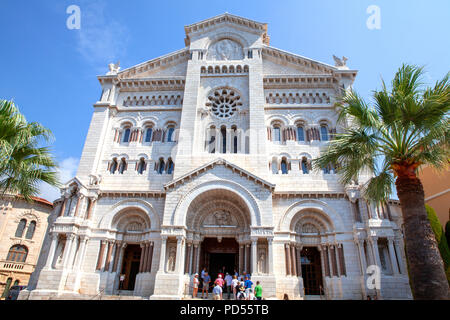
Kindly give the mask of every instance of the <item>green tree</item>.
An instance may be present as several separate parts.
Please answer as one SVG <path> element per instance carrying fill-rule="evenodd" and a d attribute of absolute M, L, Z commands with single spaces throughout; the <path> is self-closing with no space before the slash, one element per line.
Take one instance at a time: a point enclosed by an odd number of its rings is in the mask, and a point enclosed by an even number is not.
<path fill-rule="evenodd" d="M 450 284 L 450 251 L 444 231 L 442 226 L 437 216 L 435 211 L 431 206 L 425 205 L 429 221 L 430 221 L 431 227 L 435 236 L 442 259 L 444 263 L 444 266 L 447 278 Z"/>
<path fill-rule="evenodd" d="M 381 90 L 373 92 L 372 106 L 352 90 L 346 92 L 337 104 L 339 112 L 339 120 L 343 128 L 343 133 L 336 134 L 319 158 L 312 160 L 316 170 L 326 166 L 330 163 L 339 164 L 340 181 L 345 184 L 358 179 L 362 173 L 370 173 L 374 175 L 362 186 L 363 197 L 378 204 L 386 200 L 392 192 L 394 181 L 400 202 L 404 224 L 406 250 L 409 264 L 412 289 L 415 299 L 449 299 L 449 288 L 437 243 L 429 223 L 425 207 L 423 186 L 417 175 L 418 168 L 424 164 L 440 169 L 448 168 L 450 131 L 449 114 L 450 98 L 449 73 L 432 87 L 425 87 L 421 81 L 423 74 L 423 67 L 404 65 L 396 72 L 389 91 L 383 80 Z"/>
<path fill-rule="evenodd" d="M 28 202 L 39 193 L 39 186 L 40 182 L 45 182 L 53 186 L 59 186 L 56 169 L 57 165 L 50 152 L 50 148 L 40 146 L 40 144 L 48 142 L 53 138 L 52 134 L 50 130 L 35 122 L 28 123 L 17 107 L 12 101 L 0 100 L 0 191 L 3 195 L 4 193 L 21 194 Z"/>

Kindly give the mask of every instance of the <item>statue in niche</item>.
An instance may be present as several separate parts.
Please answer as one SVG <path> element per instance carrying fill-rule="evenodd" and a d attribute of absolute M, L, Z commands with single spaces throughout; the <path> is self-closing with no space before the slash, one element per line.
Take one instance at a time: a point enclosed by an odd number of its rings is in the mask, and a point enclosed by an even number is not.
<path fill-rule="evenodd" d="M 218 211 L 214 213 L 215 223 L 218 225 L 230 225 L 231 221 L 231 217 L 229 212 L 223 211 Z"/>
<path fill-rule="evenodd" d="M 236 42 L 229 39 L 225 39 L 218 41 L 209 47 L 208 51 L 207 60 L 239 60 L 243 59 L 243 51 L 241 46 Z"/>
<path fill-rule="evenodd" d="M 176 248 L 175 247 L 171 247 L 169 250 L 168 263 L 167 261 L 168 267 L 168 271 L 171 272 L 175 271 L 176 252 Z"/>
<path fill-rule="evenodd" d="M 263 273 L 265 272 L 265 266 L 266 256 L 264 251 L 262 250 L 259 255 L 258 262 L 258 272 L 262 274 Z"/>

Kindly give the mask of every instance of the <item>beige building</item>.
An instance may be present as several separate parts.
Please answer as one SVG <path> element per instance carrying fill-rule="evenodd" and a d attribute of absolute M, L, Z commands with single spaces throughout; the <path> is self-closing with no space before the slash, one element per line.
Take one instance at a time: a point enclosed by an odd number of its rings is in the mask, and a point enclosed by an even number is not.
<path fill-rule="evenodd" d="M 34 198 L 34 203 L 29 203 L 20 197 L 7 195 L 0 198 L 0 288 L 1 298 L 5 298 L 11 286 L 16 285 L 27 285 L 30 275 L 34 271 L 39 255 L 47 227 L 49 214 L 53 208 L 53 204 L 44 199 L 40 198 Z"/>
<path fill-rule="evenodd" d="M 420 171 L 419 177 L 423 185 L 424 190 L 425 194 L 425 202 L 430 206 L 435 209 L 437 215 L 442 226 L 445 228 L 445 224 L 450 220 L 450 170 L 442 172 L 438 172 L 430 167 L 425 167 Z"/>

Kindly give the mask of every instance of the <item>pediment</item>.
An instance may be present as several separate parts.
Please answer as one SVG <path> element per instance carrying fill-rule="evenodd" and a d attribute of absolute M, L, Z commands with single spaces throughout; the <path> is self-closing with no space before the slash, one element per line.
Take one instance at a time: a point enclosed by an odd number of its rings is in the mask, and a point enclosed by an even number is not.
<path fill-rule="evenodd" d="M 263 23 L 227 13 L 226 13 L 189 25 L 185 27 L 185 32 L 186 36 L 185 41 L 185 45 L 188 46 L 190 45 L 192 36 L 197 36 L 222 28 L 228 28 L 234 29 L 238 32 L 246 32 L 260 35 L 264 44 L 269 45 L 270 38 L 267 34 L 267 23 Z"/>
<path fill-rule="evenodd" d="M 218 158 L 185 174 L 164 185 L 164 188 L 166 191 L 179 185 L 194 179 L 201 174 L 212 169 L 217 166 L 223 166 L 227 168 L 237 174 L 248 179 L 258 185 L 268 189 L 271 191 L 274 191 L 275 185 L 253 174 L 248 171 L 243 169 L 238 166 L 231 163 L 221 158 Z"/>

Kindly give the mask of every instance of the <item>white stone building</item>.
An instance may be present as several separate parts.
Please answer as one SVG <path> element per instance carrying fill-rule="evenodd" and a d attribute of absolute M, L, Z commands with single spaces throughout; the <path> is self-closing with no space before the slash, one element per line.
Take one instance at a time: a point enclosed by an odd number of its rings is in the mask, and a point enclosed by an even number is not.
<path fill-rule="evenodd" d="M 328 299 L 361 299 L 376 293 L 366 286 L 366 266 L 375 265 L 381 266 L 381 288 L 376 294 L 382 298 L 411 298 L 406 267 L 399 206 L 394 203 L 379 211 L 361 199 L 358 185 L 343 186 L 331 166 L 320 172 L 311 171 L 310 160 L 318 156 L 334 132 L 340 132 L 333 104 L 339 91 L 351 87 L 358 71 L 346 67 L 346 58 L 337 59 L 334 66 L 271 47 L 266 24 L 226 13 L 185 27 L 185 48 L 124 70 L 111 63 L 109 73 L 98 78 L 102 88 L 101 99 L 96 103 L 77 174 L 62 190 L 62 197 L 55 202 L 53 217 L 36 272 L 30 282 L 30 289 L 21 294 L 22 299 L 69 298 L 84 298 L 104 295 L 131 294 L 152 299 L 178 299 L 188 294 L 190 278 L 204 266 L 214 276 L 223 265 L 227 271 L 251 272 L 253 282 L 262 281 L 265 298 L 282 298 L 307 299 L 321 294 Z M 120 284 L 120 274 L 125 274 L 125 280 Z"/>

